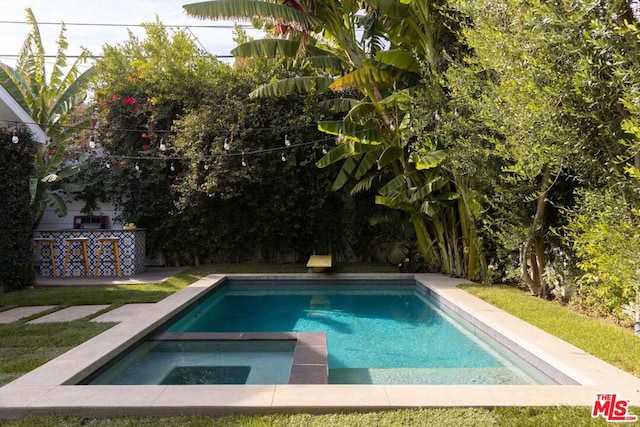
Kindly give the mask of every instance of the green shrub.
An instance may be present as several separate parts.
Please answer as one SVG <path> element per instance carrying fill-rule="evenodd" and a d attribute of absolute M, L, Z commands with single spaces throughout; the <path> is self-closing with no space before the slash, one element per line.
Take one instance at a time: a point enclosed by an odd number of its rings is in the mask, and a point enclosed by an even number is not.
<path fill-rule="evenodd" d="M 613 191 L 605 192 L 587 192 L 579 203 L 568 225 L 568 236 L 572 241 L 574 250 L 579 259 L 578 263 L 581 273 L 577 280 L 577 299 L 581 305 L 602 315 L 614 315 L 621 319 L 628 318 L 621 310 L 634 301 L 636 296 L 636 289 L 639 279 L 640 259 L 637 255 L 640 251 L 640 231 L 637 224 L 637 213 L 631 208 L 628 200 Z"/>

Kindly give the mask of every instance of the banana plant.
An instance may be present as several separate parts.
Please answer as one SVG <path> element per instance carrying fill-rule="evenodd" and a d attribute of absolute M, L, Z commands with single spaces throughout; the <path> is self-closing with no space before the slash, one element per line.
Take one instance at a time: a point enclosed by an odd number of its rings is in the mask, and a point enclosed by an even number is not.
<path fill-rule="evenodd" d="M 49 78 L 47 80 L 46 57 L 38 25 L 32 10 L 27 8 L 27 22 L 32 28 L 24 42 L 14 68 L 0 63 L 0 83 L 47 134 L 50 140 L 39 146 L 36 155 L 36 174 L 30 179 L 32 208 L 34 212 L 34 229 L 38 226 L 46 207 L 53 208 L 57 215 L 64 216 L 68 212 L 61 195 L 66 192 L 82 191 L 82 185 L 65 181 L 78 173 L 87 166 L 80 164 L 69 164 L 68 150 L 69 142 L 78 129 L 90 127 L 89 118 L 79 120 L 75 114 L 87 97 L 88 87 L 95 73 L 95 67 L 89 67 L 85 72 L 80 72 L 80 66 L 89 58 L 89 52 L 83 51 L 70 67 L 65 52 L 68 46 L 65 34 L 66 28 L 63 23 L 57 42 L 58 48 L 56 58 Z M 68 125 L 73 119 L 73 126 Z"/>
<path fill-rule="evenodd" d="M 87 163 L 76 163 L 68 164 L 66 146 L 62 144 L 52 143 L 48 145 L 39 145 L 36 155 L 36 175 L 30 179 L 31 205 L 34 212 L 33 229 L 37 228 L 47 207 L 52 209 L 60 218 L 67 215 L 67 207 L 63 195 L 65 194 L 81 192 L 84 188 L 84 184 L 71 182 L 65 180 L 74 176 L 87 168 Z"/>
<path fill-rule="evenodd" d="M 331 113 L 344 115 L 343 120 L 319 122 L 318 128 L 325 133 L 336 136 L 336 145 L 317 164 L 320 168 L 342 161 L 342 167 L 332 188 L 338 189 L 350 182 L 355 182 L 353 189 L 370 190 L 375 180 L 382 189 L 375 200 L 380 204 L 407 212 L 415 229 L 419 250 L 426 262 L 435 265 L 440 264 L 448 274 L 464 274 L 466 267 L 451 259 L 466 252 L 464 248 L 455 248 L 459 241 L 458 232 L 449 230 L 460 226 L 462 221 L 454 219 L 458 215 L 455 186 L 447 177 L 441 166 L 447 153 L 438 146 L 416 150 L 407 143 L 411 136 L 411 115 L 401 109 L 400 100 L 413 94 L 422 84 L 425 74 L 437 75 L 441 71 L 440 36 L 444 29 L 439 0 L 366 0 L 359 2 L 344 0 L 219 0 L 184 5 L 187 14 L 204 19 L 252 19 L 257 16 L 264 29 L 273 32 L 270 38 L 243 43 L 231 52 L 237 57 L 268 57 L 307 65 L 316 75 L 294 77 L 270 83 L 253 91 L 251 97 L 268 97 L 295 94 L 327 93 L 332 95 L 323 104 Z M 359 95 L 350 97 L 335 97 L 348 91 Z M 363 37 L 358 39 L 357 30 L 362 30 Z M 463 222 L 472 228 L 473 220 Z"/>

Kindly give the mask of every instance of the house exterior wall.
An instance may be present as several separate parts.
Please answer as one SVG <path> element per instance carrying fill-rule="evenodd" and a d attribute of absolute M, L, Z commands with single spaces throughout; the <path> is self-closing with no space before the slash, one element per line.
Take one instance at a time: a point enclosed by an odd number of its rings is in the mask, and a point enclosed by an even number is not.
<path fill-rule="evenodd" d="M 63 217 L 59 217 L 51 210 L 47 209 L 44 214 L 41 222 L 36 231 L 45 230 L 56 230 L 73 229 L 73 224 L 74 216 L 83 216 L 88 214 L 81 212 L 81 210 L 84 206 L 84 201 L 69 200 L 68 198 L 67 203 L 68 214 Z M 122 223 L 115 221 L 119 213 L 111 203 L 99 203 L 98 209 L 97 209 L 91 214 L 98 216 L 109 216 L 109 229 L 122 229 Z"/>

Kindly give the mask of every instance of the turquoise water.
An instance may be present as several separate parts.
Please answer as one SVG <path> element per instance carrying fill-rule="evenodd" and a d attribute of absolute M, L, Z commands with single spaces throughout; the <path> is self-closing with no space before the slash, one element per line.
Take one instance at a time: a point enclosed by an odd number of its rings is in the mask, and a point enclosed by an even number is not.
<path fill-rule="evenodd" d="M 549 379 L 538 373 L 506 351 L 481 340 L 465 326 L 437 307 L 430 298 L 415 285 L 362 287 L 351 285 L 289 286 L 266 286 L 244 285 L 233 282 L 212 294 L 164 330 L 168 332 L 326 332 L 329 355 L 329 382 L 334 383 L 520 384 L 551 383 Z"/>
<path fill-rule="evenodd" d="M 127 353 L 81 383 L 93 385 L 187 384 L 191 385 L 202 384 L 287 384 L 296 341 L 180 341 L 176 340 L 160 341 L 147 340 L 143 342 Z"/>

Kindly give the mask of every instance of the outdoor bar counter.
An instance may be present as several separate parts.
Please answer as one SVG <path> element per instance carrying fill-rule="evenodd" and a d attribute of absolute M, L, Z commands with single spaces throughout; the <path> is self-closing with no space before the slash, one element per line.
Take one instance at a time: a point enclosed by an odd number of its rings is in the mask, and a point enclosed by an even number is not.
<path fill-rule="evenodd" d="M 57 277 L 62 277 L 64 260 L 68 245 L 65 240 L 71 238 L 88 238 L 87 251 L 90 271 L 85 273 L 82 258 L 81 245 L 73 244 L 65 277 L 94 276 L 98 253 L 98 238 L 119 238 L 118 246 L 120 255 L 121 276 L 131 276 L 143 272 L 145 264 L 145 229 L 135 228 L 133 229 L 77 229 L 55 230 L 40 230 L 37 237 L 55 239 L 54 246 L 54 254 Z M 112 248 L 110 244 L 104 246 L 99 269 L 98 276 L 112 276 L 116 275 L 112 254 Z M 48 248 L 41 244 L 36 255 L 40 263 L 40 276 L 45 277 L 53 277 L 52 265 Z"/>

